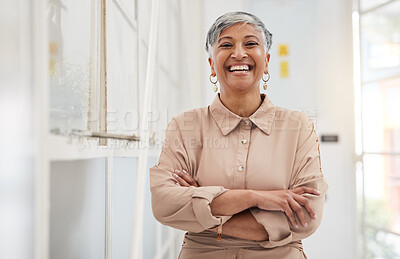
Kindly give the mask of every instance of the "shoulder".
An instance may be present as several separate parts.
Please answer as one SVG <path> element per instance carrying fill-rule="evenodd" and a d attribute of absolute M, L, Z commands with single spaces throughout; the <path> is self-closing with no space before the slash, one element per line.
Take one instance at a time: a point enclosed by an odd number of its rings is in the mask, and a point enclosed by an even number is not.
<path fill-rule="evenodd" d="M 280 120 L 288 120 L 299 123 L 303 122 L 305 120 L 311 119 L 303 112 L 301 112 L 296 110 L 292 110 L 285 108 L 277 106 L 276 107 L 275 119 L 279 121 Z"/>
<path fill-rule="evenodd" d="M 208 119 L 209 113 L 208 111 L 208 107 L 204 107 L 202 108 L 198 108 L 189 110 L 181 113 L 173 117 L 170 123 L 171 124 L 175 125 L 175 127 L 177 127 L 181 130 L 194 130 L 199 129 L 199 128 L 204 121 Z"/>

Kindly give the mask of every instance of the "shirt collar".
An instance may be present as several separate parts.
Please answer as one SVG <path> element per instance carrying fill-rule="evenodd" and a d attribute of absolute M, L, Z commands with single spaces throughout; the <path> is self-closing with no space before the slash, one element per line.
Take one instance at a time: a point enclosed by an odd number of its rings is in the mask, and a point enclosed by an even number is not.
<path fill-rule="evenodd" d="M 209 108 L 211 114 L 224 136 L 230 133 L 244 118 L 237 115 L 232 112 L 223 105 L 220 99 L 218 94 L 212 103 Z M 256 126 L 266 134 L 269 135 L 271 132 L 272 125 L 275 117 L 276 108 L 265 94 L 260 94 L 263 100 L 260 106 L 249 118 Z"/>

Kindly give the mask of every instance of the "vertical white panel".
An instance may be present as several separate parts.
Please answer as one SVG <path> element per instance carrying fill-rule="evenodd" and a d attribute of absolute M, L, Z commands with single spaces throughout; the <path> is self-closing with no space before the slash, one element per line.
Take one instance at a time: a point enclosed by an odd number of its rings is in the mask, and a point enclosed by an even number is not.
<path fill-rule="evenodd" d="M 140 148 L 139 152 L 138 171 L 138 177 L 136 191 L 136 213 L 134 218 L 133 231 L 131 259 L 142 258 L 143 253 L 142 250 L 143 220 L 144 205 L 145 191 L 146 177 L 148 173 L 147 166 L 149 140 L 150 136 L 147 121 L 148 123 L 148 112 L 151 108 L 153 80 L 156 51 L 157 35 L 158 11 L 158 0 L 153 0 L 152 2 L 151 23 L 150 30 L 149 49 L 147 62 L 146 83 L 145 88 L 143 112 L 141 116 L 141 122 L 139 134 L 143 141 L 144 147 Z"/>
<path fill-rule="evenodd" d="M 34 195 L 35 171 L 34 141 L 32 141 L 34 134 L 34 121 L 35 109 L 32 97 L 33 90 L 32 77 L 32 62 L 31 58 L 33 53 L 31 26 L 32 21 L 31 2 L 24 0 L 17 1 L 0 1 L 0 98 L 0 117 L 2 121 L 0 131 L 0 254 L 0 258 L 7 258 L 18 259 L 31 258 L 34 252 Z"/>
<path fill-rule="evenodd" d="M 33 35 L 33 52 L 32 58 L 33 62 L 32 66 L 34 91 L 32 97 L 34 101 L 34 117 L 35 169 L 35 233 L 34 238 L 35 244 L 34 257 L 38 259 L 47 259 L 49 256 L 49 222 L 50 196 L 49 192 L 50 182 L 49 176 L 50 168 L 48 157 L 48 144 L 47 139 L 49 127 L 49 84 L 48 80 L 49 64 L 49 53 L 47 19 L 47 12 L 48 0 L 34 0 L 32 3 L 33 21 L 31 25 Z"/>

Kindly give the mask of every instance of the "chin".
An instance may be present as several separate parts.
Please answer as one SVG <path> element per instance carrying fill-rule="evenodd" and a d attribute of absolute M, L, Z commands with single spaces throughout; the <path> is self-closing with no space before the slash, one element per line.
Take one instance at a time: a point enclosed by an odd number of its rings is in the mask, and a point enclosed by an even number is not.
<path fill-rule="evenodd" d="M 237 86 L 231 86 L 230 88 L 236 91 L 243 92 L 247 92 L 251 90 L 253 90 L 256 88 L 253 86 L 247 86 L 239 85 Z"/>

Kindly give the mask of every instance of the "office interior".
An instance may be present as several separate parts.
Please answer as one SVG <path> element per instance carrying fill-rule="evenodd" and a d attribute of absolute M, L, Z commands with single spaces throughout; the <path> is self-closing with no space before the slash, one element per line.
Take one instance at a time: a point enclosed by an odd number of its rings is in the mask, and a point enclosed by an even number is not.
<path fill-rule="evenodd" d="M 209 80 L 210 70 L 204 46 L 206 32 L 216 18 L 229 11 L 247 11 L 261 18 L 273 35 L 273 41 L 269 66 L 271 78 L 265 93 L 275 105 L 304 112 L 313 120 L 320 140 L 322 170 L 329 185 L 322 223 L 315 233 L 302 242 L 309 259 L 335 259 L 400 258 L 400 0 L 110 0 L 0 0 L 0 7 L 0 171 L 0 258 L 71 259 L 104 259 L 178 258 L 184 232 L 159 224 L 152 215 L 148 171 L 158 161 L 166 126 L 173 116 L 192 108 L 207 107 L 216 95 Z"/>

